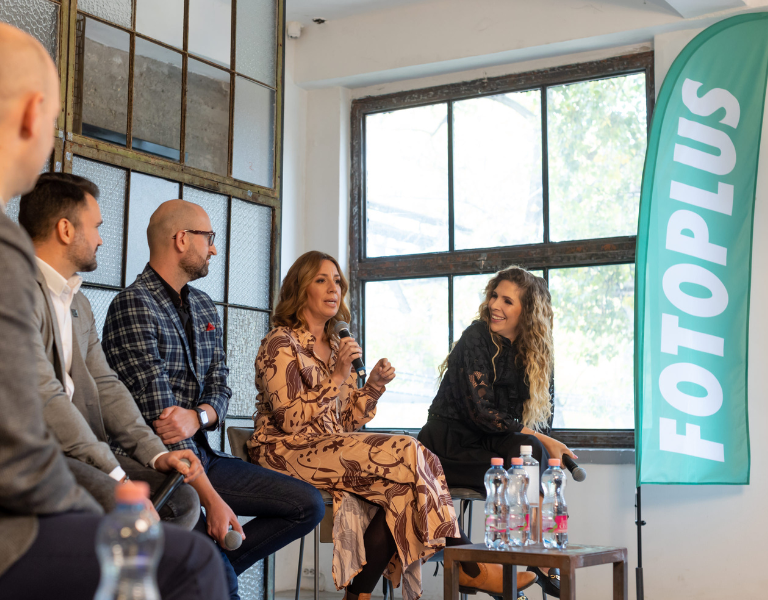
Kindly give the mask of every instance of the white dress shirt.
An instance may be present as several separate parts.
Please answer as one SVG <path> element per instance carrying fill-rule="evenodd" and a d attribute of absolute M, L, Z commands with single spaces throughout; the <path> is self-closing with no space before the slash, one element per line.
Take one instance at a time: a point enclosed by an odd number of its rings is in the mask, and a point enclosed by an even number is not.
<path fill-rule="evenodd" d="M 74 296 L 79 290 L 82 284 L 82 277 L 75 274 L 67 280 L 52 267 L 36 256 L 37 263 L 44 277 L 54 309 L 62 343 L 62 351 L 64 362 L 64 368 L 65 390 L 71 402 L 75 389 L 74 382 L 71 376 L 71 372 L 73 349 L 73 327 L 71 307 Z M 125 475 L 124 470 L 118 466 L 110 472 L 109 476 L 118 481 L 122 480 Z"/>

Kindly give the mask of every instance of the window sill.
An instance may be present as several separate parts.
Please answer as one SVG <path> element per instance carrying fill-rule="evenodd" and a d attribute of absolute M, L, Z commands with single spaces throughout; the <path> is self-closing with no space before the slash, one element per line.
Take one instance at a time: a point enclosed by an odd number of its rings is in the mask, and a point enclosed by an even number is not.
<path fill-rule="evenodd" d="M 595 464 L 598 465 L 614 465 L 635 464 L 635 450 L 630 448 L 574 448 L 573 451 L 579 457 L 577 461 L 579 465 Z"/>

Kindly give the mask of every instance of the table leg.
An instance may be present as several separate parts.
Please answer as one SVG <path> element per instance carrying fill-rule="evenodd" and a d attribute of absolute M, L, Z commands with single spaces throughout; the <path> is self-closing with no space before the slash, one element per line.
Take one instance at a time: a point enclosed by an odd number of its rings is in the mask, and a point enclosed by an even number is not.
<path fill-rule="evenodd" d="M 626 559 L 618 562 L 613 562 L 613 600 L 627 600 L 628 596 L 628 576 L 627 574 L 628 568 Z"/>
<path fill-rule="evenodd" d="M 517 566 L 513 565 L 503 564 L 503 600 L 516 600 L 518 592 L 517 587 Z"/>
<path fill-rule="evenodd" d="M 444 562 L 444 600 L 459 600 L 459 563 L 458 563 L 445 557 Z"/>
<path fill-rule="evenodd" d="M 575 590 L 576 582 L 576 569 L 569 564 L 560 568 L 560 600 L 575 600 L 576 598 Z"/>

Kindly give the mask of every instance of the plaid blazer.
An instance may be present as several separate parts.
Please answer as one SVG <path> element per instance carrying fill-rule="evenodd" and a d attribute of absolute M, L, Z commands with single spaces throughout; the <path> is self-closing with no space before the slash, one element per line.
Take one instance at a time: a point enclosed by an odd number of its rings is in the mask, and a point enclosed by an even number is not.
<path fill-rule="evenodd" d="M 151 426 L 165 408 L 176 404 L 189 410 L 207 402 L 218 414 L 218 424 L 222 423 L 227 413 L 231 390 L 227 384 L 228 369 L 223 346 L 223 327 L 218 313 L 209 295 L 189 285 L 188 303 L 193 325 L 194 351 L 190 348 L 178 313 L 156 273 L 147 265 L 135 282 L 117 295 L 110 305 L 103 330 L 102 345 L 109 364 L 132 394 L 147 423 Z M 167 447 L 172 450 L 190 449 L 199 455 L 198 444 L 203 444 L 216 455 L 229 456 L 210 448 L 206 432 L 198 432 L 195 436 Z"/>

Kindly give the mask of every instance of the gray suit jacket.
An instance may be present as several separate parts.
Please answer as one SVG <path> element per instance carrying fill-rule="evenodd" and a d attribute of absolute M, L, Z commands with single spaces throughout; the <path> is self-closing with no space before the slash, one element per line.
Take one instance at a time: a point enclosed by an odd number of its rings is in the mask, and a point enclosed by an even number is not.
<path fill-rule="evenodd" d="M 37 387 L 36 349 L 41 346 L 40 338 L 32 324 L 32 310 L 35 300 L 34 259 L 29 238 L 0 209 L 0 333 L 0 459 L 0 576 L 29 549 L 37 534 L 37 516 L 75 510 L 102 513 L 100 507 L 87 492 L 77 485 L 65 462 L 61 449 L 45 427 L 42 405 Z"/>
<path fill-rule="evenodd" d="M 39 387 L 44 406 L 44 414 L 47 425 L 57 438 L 66 455 L 91 465 L 107 473 L 120 466 L 108 442 L 113 441 L 130 456 L 145 466 L 158 454 L 166 451 L 166 447 L 145 421 L 131 394 L 107 363 L 99 338 L 90 303 L 81 291 L 76 294 L 72 302 L 73 352 L 71 374 L 75 388 L 71 402 L 65 391 L 63 349 L 54 307 L 42 272 L 37 268 L 37 283 L 35 294 L 34 326 L 42 335 L 43 354 L 38 353 Z"/>

